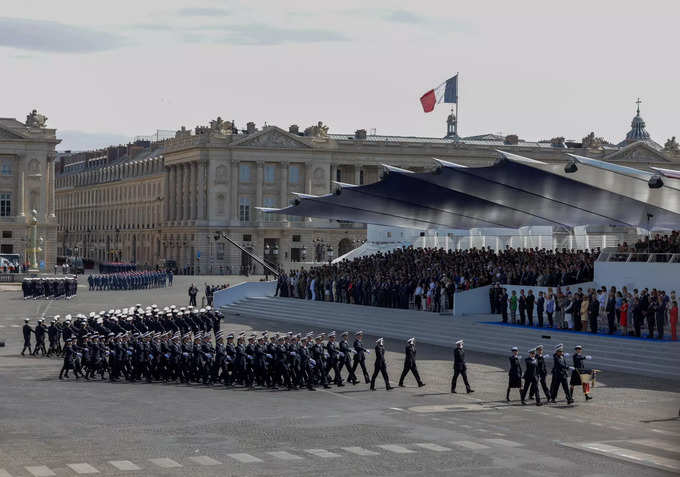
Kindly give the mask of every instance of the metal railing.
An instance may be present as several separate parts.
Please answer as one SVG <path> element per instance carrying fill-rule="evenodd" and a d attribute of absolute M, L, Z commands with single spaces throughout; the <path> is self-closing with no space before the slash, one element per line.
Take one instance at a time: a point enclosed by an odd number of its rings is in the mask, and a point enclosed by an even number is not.
<path fill-rule="evenodd" d="M 597 261 L 600 262 L 614 262 L 637 263 L 680 263 L 680 253 L 664 253 L 630 252 L 606 251 L 599 254 Z"/>

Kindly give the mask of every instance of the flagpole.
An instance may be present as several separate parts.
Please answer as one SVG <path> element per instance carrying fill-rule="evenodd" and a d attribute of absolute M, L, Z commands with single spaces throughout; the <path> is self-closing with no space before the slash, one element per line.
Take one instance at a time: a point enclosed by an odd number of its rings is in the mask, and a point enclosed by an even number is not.
<path fill-rule="evenodd" d="M 460 78 L 459 73 L 458 71 L 456 75 L 457 77 L 457 88 L 456 109 L 456 135 L 459 139 L 460 135 L 458 132 L 459 124 L 459 109 L 460 87 Z"/>

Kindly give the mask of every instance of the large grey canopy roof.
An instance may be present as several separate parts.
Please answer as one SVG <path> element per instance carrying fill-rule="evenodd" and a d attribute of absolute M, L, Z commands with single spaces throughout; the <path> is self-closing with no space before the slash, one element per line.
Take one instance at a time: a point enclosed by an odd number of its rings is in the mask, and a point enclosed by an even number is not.
<path fill-rule="evenodd" d="M 433 228 L 465 229 L 483 227 L 498 227 L 517 228 L 522 226 L 545 225 L 570 228 L 581 225 L 617 225 L 647 228 L 680 228 L 680 182 L 670 170 L 644 171 L 573 155 L 563 164 L 550 164 L 499 151 L 501 158 L 494 165 L 485 167 L 467 167 L 436 159 L 438 167 L 433 172 L 417 173 L 385 165 L 386 172 L 379 182 L 361 186 L 339 183 L 335 193 L 319 196 L 299 194 L 293 205 L 282 209 L 260 208 L 267 212 L 290 215 L 335 219 L 372 224 L 426 229 Z"/>

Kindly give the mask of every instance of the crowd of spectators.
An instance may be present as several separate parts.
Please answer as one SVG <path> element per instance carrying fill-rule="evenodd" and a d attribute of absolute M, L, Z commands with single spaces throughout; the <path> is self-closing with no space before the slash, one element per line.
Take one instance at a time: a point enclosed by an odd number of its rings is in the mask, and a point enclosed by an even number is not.
<path fill-rule="evenodd" d="M 593 281 L 593 264 L 599 252 L 534 249 L 518 249 L 508 248 L 497 253 L 489 248 L 458 251 L 429 248 L 404 247 L 384 253 L 379 253 L 335 264 L 299 270 L 281 274 L 278 281 L 276 294 L 280 296 L 406 309 L 412 307 L 417 309 L 438 312 L 453 308 L 454 292 L 497 283 L 536 286 L 560 286 Z"/>
<path fill-rule="evenodd" d="M 580 287 L 574 291 L 567 287 L 548 288 L 547 292 L 539 291 L 537 295 L 531 289 L 507 292 L 505 288 L 497 285 L 489 289 L 489 297 L 492 313 L 502 315 L 502 322 L 542 328 L 552 328 L 595 333 L 603 330 L 611 335 L 618 334 L 630 336 L 664 339 L 665 331 L 670 327 L 672 341 L 677 339 L 678 305 L 675 290 L 668 294 L 663 290 L 634 289 L 630 291 L 625 286 L 619 290 L 615 287 L 584 290 Z"/>
<path fill-rule="evenodd" d="M 666 235 L 657 235 L 652 238 L 648 237 L 639 240 L 634 244 L 630 245 L 625 242 L 617 247 L 619 252 L 652 253 L 680 253 L 680 231 L 674 231 Z"/>

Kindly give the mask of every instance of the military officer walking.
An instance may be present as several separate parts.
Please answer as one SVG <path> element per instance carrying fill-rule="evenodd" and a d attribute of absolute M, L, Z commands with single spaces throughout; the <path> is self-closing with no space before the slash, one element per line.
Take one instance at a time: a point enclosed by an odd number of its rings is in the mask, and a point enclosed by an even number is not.
<path fill-rule="evenodd" d="M 453 363 L 454 372 L 451 384 L 451 393 L 456 393 L 456 385 L 458 377 L 461 376 L 466 387 L 467 393 L 475 392 L 471 388 L 468 381 L 466 370 L 465 354 L 463 349 L 464 341 L 460 340 L 456 342 L 456 348 L 454 351 L 454 365 Z"/>
<path fill-rule="evenodd" d="M 509 374 L 509 380 L 507 389 L 506 394 L 506 401 L 510 402 L 510 398 L 509 394 L 511 389 L 516 388 L 521 390 L 522 386 L 522 370 L 520 362 L 520 358 L 517 346 L 511 348 L 512 355 L 509 358 L 510 366 L 508 374 Z"/>
<path fill-rule="evenodd" d="M 562 344 L 557 344 L 554 349 L 552 375 L 550 400 L 553 404 L 556 400 L 556 398 L 561 384 L 567 399 L 567 404 L 572 404 L 573 402 L 567 381 L 567 377 L 569 368 L 567 365 Z"/>
<path fill-rule="evenodd" d="M 31 333 L 35 333 L 29 324 L 30 319 L 25 317 L 24 324 L 22 329 L 24 340 L 24 345 L 20 355 L 24 356 L 27 348 L 30 356 L 31 353 Z"/>
<path fill-rule="evenodd" d="M 536 358 L 536 349 L 532 349 L 528 351 L 529 356 L 525 360 L 525 364 L 526 366 L 524 374 L 524 386 L 521 392 L 521 401 L 524 406 L 526 403 L 525 398 L 528 391 L 531 395 L 535 395 L 537 407 L 542 405 L 540 398 L 540 392 L 538 388 L 538 381 L 539 377 L 538 372 L 538 361 Z"/>
<path fill-rule="evenodd" d="M 404 380 L 407 375 L 409 371 L 413 373 L 419 387 L 423 387 L 425 385 L 420 378 L 417 367 L 416 362 L 416 357 L 415 336 L 406 341 L 408 342 L 405 349 L 405 357 L 404 366 L 399 382 L 399 387 L 404 387 Z"/>
<path fill-rule="evenodd" d="M 386 367 L 385 354 L 385 350 L 383 344 L 383 338 L 379 338 L 376 342 L 375 351 L 376 355 L 375 358 L 374 371 L 371 380 L 370 385 L 370 389 L 375 392 L 375 381 L 379 373 L 381 373 L 386 385 L 386 390 L 394 389 L 390 385 Z"/>
<path fill-rule="evenodd" d="M 356 375 L 356 368 L 360 365 L 363 373 L 366 385 L 370 383 L 370 380 L 365 363 L 365 354 L 370 354 L 370 351 L 364 348 L 362 342 L 363 334 L 362 330 L 355 333 L 355 339 L 353 345 L 355 352 L 352 369 L 352 373 Z"/>

